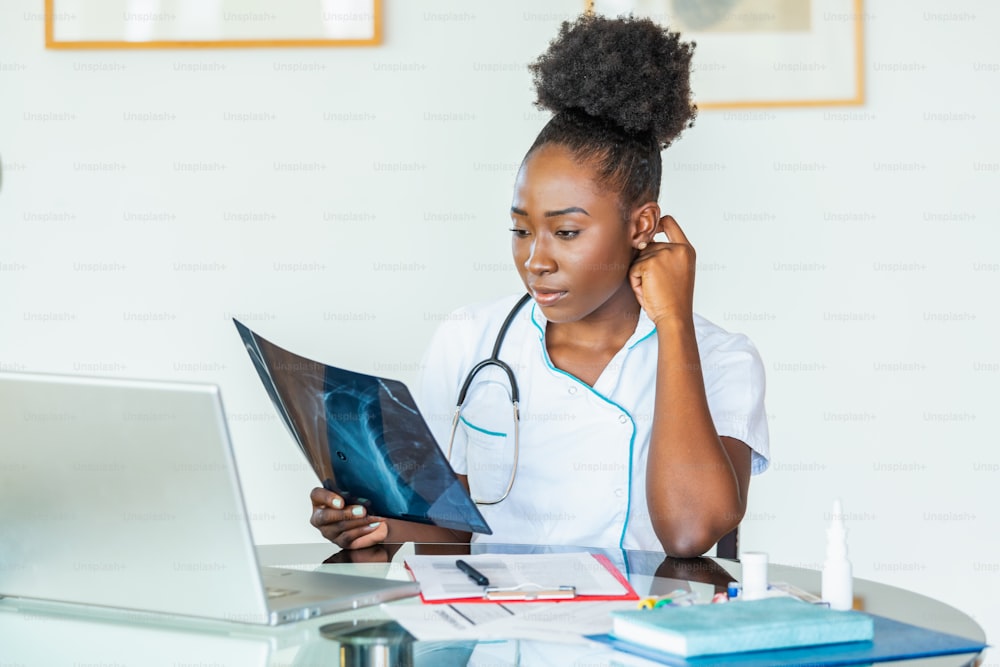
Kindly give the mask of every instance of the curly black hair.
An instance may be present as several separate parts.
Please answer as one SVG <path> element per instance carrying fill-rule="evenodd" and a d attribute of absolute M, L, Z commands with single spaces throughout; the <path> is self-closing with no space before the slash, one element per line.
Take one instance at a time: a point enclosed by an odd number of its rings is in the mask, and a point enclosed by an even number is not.
<path fill-rule="evenodd" d="M 595 165 L 601 185 L 619 194 L 623 214 L 636 205 L 658 198 L 662 166 L 660 153 L 687 127 L 692 126 L 698 109 L 691 103 L 690 70 L 695 43 L 681 42 L 679 33 L 671 32 L 648 19 L 629 17 L 610 18 L 588 14 L 564 24 L 546 52 L 529 66 L 537 92 L 536 106 L 551 110 L 554 114 L 528 151 L 528 155 L 545 144 L 554 143 L 566 146 L 579 161 Z"/>

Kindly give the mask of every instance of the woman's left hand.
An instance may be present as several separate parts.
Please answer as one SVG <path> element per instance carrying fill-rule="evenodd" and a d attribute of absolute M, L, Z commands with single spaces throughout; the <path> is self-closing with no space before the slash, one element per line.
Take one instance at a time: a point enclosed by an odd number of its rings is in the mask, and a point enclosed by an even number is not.
<path fill-rule="evenodd" d="M 655 325 L 670 319 L 675 319 L 685 322 L 691 321 L 693 310 L 693 296 L 696 260 L 696 253 L 673 216 L 665 215 L 660 219 L 654 234 L 661 232 L 667 234 L 668 242 L 651 242 L 640 253 L 631 266 L 629 278 L 635 294 L 640 305 Z"/>

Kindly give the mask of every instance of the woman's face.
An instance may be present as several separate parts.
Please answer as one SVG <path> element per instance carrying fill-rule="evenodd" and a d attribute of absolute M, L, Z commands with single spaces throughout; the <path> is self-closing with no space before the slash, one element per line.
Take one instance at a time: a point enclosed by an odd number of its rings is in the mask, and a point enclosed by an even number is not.
<path fill-rule="evenodd" d="M 606 310 L 610 315 L 614 307 L 635 298 L 628 280 L 628 271 L 633 258 L 632 225 L 623 221 L 616 193 L 601 191 L 594 180 L 595 174 L 591 167 L 576 162 L 565 147 L 549 143 L 533 152 L 521 167 L 516 180 L 511 210 L 513 259 L 523 282 L 550 322 L 574 322 Z"/>

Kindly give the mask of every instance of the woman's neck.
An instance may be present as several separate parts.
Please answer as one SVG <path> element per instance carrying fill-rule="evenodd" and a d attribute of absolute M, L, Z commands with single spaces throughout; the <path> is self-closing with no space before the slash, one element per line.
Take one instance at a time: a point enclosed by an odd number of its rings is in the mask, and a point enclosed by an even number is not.
<path fill-rule="evenodd" d="M 589 385 L 594 384 L 612 358 L 625 344 L 635 331 L 639 319 L 640 307 L 629 285 L 628 292 L 621 292 L 585 318 L 574 322 L 547 322 L 545 340 L 546 348 L 551 361 L 556 367 L 573 375 Z"/>

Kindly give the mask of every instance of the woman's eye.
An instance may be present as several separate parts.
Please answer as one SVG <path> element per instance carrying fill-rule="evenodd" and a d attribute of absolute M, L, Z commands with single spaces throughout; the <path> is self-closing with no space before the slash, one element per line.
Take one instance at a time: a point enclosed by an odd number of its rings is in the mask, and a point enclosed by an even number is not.
<path fill-rule="evenodd" d="M 515 228 L 511 228 L 510 230 L 516 238 L 523 238 L 527 237 L 529 233 L 527 230 Z"/>
<path fill-rule="evenodd" d="M 566 239 L 570 239 L 574 238 L 578 236 L 580 232 L 579 230 L 560 230 L 555 233 L 558 237 Z"/>

